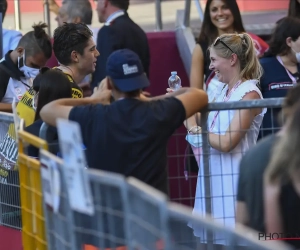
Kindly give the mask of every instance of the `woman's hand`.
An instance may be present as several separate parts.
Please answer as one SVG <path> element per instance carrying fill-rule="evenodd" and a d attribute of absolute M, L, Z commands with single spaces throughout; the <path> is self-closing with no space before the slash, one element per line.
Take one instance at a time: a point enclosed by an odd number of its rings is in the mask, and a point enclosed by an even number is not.
<path fill-rule="evenodd" d="M 167 93 L 165 94 L 169 94 L 174 92 L 175 91 L 170 88 L 168 88 L 166 89 Z"/>

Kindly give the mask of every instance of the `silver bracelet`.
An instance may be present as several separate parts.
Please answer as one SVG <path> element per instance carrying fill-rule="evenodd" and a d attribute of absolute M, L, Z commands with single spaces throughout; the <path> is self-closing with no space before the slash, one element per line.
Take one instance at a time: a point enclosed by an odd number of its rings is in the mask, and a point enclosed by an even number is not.
<path fill-rule="evenodd" d="M 188 133 L 192 133 L 190 132 L 195 128 L 197 128 L 196 133 L 200 131 L 201 129 L 201 127 L 199 126 L 194 126 L 192 127 L 188 130 L 187 131 Z"/>

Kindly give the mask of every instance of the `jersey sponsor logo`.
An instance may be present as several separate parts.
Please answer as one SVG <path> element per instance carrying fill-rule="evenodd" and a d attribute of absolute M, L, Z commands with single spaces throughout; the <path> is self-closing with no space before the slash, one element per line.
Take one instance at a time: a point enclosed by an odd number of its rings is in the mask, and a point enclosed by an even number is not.
<path fill-rule="evenodd" d="M 33 97 L 35 93 L 36 92 L 32 89 L 30 89 L 22 96 L 24 97 L 22 97 L 20 102 L 24 104 L 24 105 L 28 107 L 33 108 L 32 103 Z"/>
<path fill-rule="evenodd" d="M 278 83 L 270 83 L 269 86 L 269 90 L 278 90 L 285 89 L 289 89 L 294 87 L 293 83 L 289 82 L 282 82 Z"/>
<path fill-rule="evenodd" d="M 72 88 L 72 98 L 83 98 L 83 94 L 80 90 L 76 88 Z"/>

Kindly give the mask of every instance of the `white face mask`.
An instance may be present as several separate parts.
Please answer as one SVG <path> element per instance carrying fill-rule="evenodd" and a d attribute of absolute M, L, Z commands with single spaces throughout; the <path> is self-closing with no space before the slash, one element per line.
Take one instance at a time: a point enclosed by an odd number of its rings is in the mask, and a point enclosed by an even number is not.
<path fill-rule="evenodd" d="M 35 78 L 39 73 L 39 69 L 29 67 L 25 65 L 25 49 L 24 52 L 22 56 L 20 57 L 18 57 L 18 66 L 19 70 L 23 72 L 26 78 Z"/>
<path fill-rule="evenodd" d="M 292 50 L 295 54 L 297 62 L 300 63 L 300 52 L 296 52 L 293 48 Z"/>
<path fill-rule="evenodd" d="M 193 146 L 199 148 L 200 146 L 201 148 L 203 143 L 202 140 L 202 135 L 200 134 L 187 134 L 186 136 L 186 140 Z"/>

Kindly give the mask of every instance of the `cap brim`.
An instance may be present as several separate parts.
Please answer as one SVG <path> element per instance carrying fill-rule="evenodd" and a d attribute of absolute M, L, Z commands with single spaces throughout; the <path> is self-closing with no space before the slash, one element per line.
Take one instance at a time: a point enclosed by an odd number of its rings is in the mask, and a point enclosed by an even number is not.
<path fill-rule="evenodd" d="M 124 79 L 112 79 L 114 83 L 119 90 L 123 92 L 129 92 L 141 89 L 143 89 L 149 86 L 150 84 L 150 83 L 145 73 L 141 75 L 132 78 Z"/>

